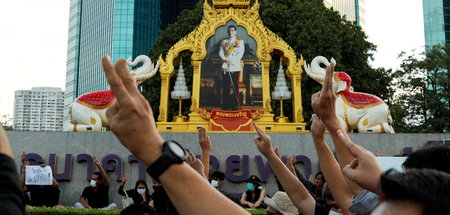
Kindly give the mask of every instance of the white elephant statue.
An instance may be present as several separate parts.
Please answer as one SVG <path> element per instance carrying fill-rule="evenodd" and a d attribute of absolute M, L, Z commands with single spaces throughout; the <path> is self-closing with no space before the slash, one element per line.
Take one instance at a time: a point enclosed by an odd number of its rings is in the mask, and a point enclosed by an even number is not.
<path fill-rule="evenodd" d="M 334 72 L 333 76 L 333 88 L 336 94 L 336 113 L 340 121 L 342 127 L 351 133 L 355 129 L 357 129 L 359 133 L 395 133 L 392 124 L 392 117 L 391 117 L 388 105 L 380 98 L 370 94 L 355 92 L 354 93 L 351 84 L 351 78 L 346 72 Z M 325 57 L 317 56 L 313 60 L 309 66 L 305 61 L 305 70 L 308 76 L 319 83 L 323 84 L 327 70 L 320 65 L 328 66 L 330 63 Z M 336 63 L 334 59 L 331 59 L 331 62 Z"/>
<path fill-rule="evenodd" d="M 101 131 L 101 127 L 108 127 L 108 120 L 106 116 L 106 111 L 116 100 L 114 95 L 110 89 L 105 91 L 98 91 L 81 95 L 73 102 L 69 108 L 70 123 L 65 130 L 68 131 Z M 159 61 L 155 66 L 148 56 L 142 55 L 136 57 L 133 62 L 131 56 L 127 61 L 127 66 L 133 67 L 142 62 L 142 66 L 135 69 L 130 72 L 138 85 L 155 75 L 159 67 Z"/>

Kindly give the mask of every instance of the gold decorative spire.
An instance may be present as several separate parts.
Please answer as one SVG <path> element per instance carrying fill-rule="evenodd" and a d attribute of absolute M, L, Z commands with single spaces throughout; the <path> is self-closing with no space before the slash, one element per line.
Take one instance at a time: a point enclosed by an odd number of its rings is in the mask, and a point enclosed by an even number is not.
<path fill-rule="evenodd" d="M 213 6 L 216 8 L 227 8 L 231 7 L 236 8 L 248 8 L 250 4 L 250 0 L 213 0 Z"/>

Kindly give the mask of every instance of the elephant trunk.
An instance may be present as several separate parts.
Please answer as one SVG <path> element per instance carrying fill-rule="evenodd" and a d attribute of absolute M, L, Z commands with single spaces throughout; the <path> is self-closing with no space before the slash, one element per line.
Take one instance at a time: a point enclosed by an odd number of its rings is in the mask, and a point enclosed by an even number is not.
<path fill-rule="evenodd" d="M 331 64 L 330 63 L 325 57 L 321 56 L 316 56 L 312 61 L 310 65 L 309 66 L 306 62 L 305 65 L 305 71 L 309 77 L 316 81 L 320 83 L 323 83 L 325 78 L 326 71 L 322 66 L 321 68 L 321 64 L 324 64 L 326 67 Z M 331 60 L 332 63 L 336 64 L 336 62 L 333 57 Z"/>
<path fill-rule="evenodd" d="M 128 58 L 127 62 L 128 66 L 132 67 L 137 65 L 138 63 L 142 62 L 143 64 L 142 66 L 131 71 L 132 76 L 134 77 L 138 85 L 142 83 L 144 81 L 154 76 L 156 73 L 159 67 L 159 61 L 156 67 L 155 67 L 151 60 L 148 56 L 144 55 L 141 55 L 136 57 L 134 61 L 133 62 L 131 57 Z"/>

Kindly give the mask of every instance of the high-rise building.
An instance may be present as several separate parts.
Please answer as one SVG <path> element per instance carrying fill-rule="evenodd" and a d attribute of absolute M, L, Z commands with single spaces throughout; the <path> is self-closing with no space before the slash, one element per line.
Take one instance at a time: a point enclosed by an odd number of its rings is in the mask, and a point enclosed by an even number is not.
<path fill-rule="evenodd" d="M 101 61 L 101 57 L 105 55 L 110 55 L 113 62 L 120 58 L 125 58 L 148 54 L 158 35 L 160 30 L 160 0 L 71 0 L 69 27 L 66 80 L 66 93 L 64 101 L 64 123 L 67 124 L 69 119 L 68 110 L 71 103 L 79 96 L 90 92 L 108 89 L 108 85 L 102 70 Z"/>
<path fill-rule="evenodd" d="M 450 0 L 423 0 L 423 11 L 424 21 L 425 41 L 425 45 L 428 47 L 439 44 L 448 43 L 450 42 Z"/>
<path fill-rule="evenodd" d="M 365 0 L 323 0 L 324 4 L 327 8 L 331 8 L 331 7 L 336 11 L 337 11 L 343 16 L 345 15 L 346 19 L 350 21 L 355 22 L 357 26 L 360 26 L 363 30 L 365 27 Z"/>
<path fill-rule="evenodd" d="M 64 92 L 61 88 L 39 87 L 35 87 L 30 90 L 19 90 L 15 92 L 15 101 L 14 108 L 13 127 L 15 130 L 32 131 L 63 131 L 63 118 Z"/>

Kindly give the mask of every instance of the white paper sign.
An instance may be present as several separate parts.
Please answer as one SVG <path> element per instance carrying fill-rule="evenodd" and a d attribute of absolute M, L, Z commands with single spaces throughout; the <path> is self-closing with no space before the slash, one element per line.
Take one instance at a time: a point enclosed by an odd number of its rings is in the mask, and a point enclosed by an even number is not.
<path fill-rule="evenodd" d="M 52 185 L 53 176 L 52 175 L 52 171 L 50 167 L 51 166 L 40 167 L 42 166 L 26 166 L 26 173 L 25 184 L 28 185 Z"/>
<path fill-rule="evenodd" d="M 399 172 L 404 172 L 402 165 L 406 159 L 408 157 L 376 157 L 377 160 L 379 164 L 383 170 L 384 171 L 388 170 L 392 168 L 398 171 Z"/>

